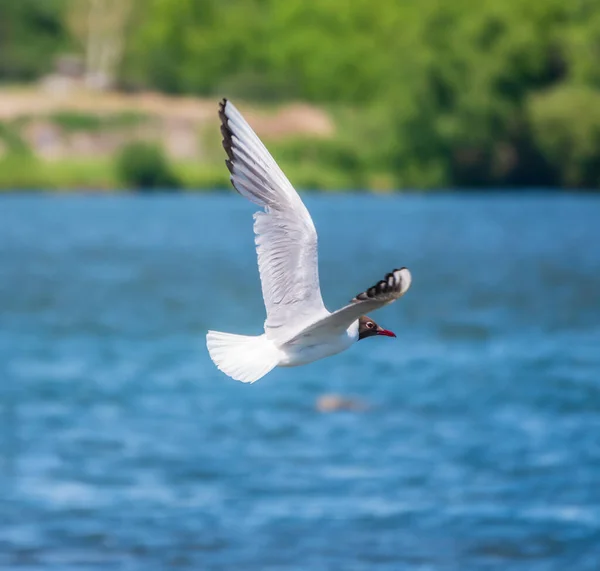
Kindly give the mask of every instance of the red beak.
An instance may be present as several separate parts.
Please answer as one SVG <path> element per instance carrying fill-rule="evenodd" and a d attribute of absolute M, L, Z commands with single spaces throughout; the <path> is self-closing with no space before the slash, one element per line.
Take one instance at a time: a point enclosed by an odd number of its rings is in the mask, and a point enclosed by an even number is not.
<path fill-rule="evenodd" d="M 395 333 L 389 330 L 382 329 L 377 331 L 377 335 L 392 337 L 396 337 Z"/>

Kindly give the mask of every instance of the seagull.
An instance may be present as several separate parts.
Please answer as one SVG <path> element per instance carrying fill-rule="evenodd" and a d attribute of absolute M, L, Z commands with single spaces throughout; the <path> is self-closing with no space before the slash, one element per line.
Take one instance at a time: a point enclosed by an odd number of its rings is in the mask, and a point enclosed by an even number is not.
<path fill-rule="evenodd" d="M 331 313 L 324 307 L 319 284 L 316 228 L 308 211 L 298 194 L 256 134 L 231 101 L 223 99 L 219 106 L 223 146 L 227 154 L 226 164 L 230 172 L 230 179 L 237 192 L 264 210 L 254 213 L 254 229 L 259 271 L 266 312 L 263 334 L 254 337 L 208 330 L 206 338 L 209 354 L 216 367 L 231 378 L 246 383 L 253 383 L 276 367 L 289 367 L 303 365 L 345 351 L 357 341 L 374 336 L 397 337 L 394 333 L 381 327 L 366 314 L 391 303 L 403 296 L 410 287 L 411 275 L 407 268 L 394 269 L 376 284 L 353 298 L 349 304 Z"/>

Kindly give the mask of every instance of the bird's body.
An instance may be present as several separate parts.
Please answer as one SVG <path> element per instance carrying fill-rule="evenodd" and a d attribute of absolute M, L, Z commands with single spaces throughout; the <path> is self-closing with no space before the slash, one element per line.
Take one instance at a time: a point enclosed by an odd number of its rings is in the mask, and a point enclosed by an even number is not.
<path fill-rule="evenodd" d="M 410 288 L 411 276 L 406 268 L 394 270 L 374 286 L 353 298 L 350 304 L 332 313 L 324 307 L 319 285 L 317 254 L 317 234 L 309 213 L 294 189 L 262 143 L 236 108 L 227 100 L 222 101 L 219 114 L 222 124 L 223 144 L 228 156 L 226 163 L 231 173 L 231 181 L 238 192 L 264 209 L 254 215 L 259 271 L 267 315 L 264 335 L 248 336 L 209 331 L 207 335 L 207 346 L 212 360 L 221 371 L 241 382 L 254 382 L 277 366 L 288 367 L 303 365 L 344 351 L 360 339 L 376 335 L 395 337 L 393 333 L 382 328 L 364 314 L 388 304 L 402 296 Z"/>
<path fill-rule="evenodd" d="M 356 320 L 345 330 L 341 333 L 336 333 L 332 335 L 309 331 L 301 334 L 283 345 L 281 349 L 283 357 L 278 366 L 285 366 L 289 367 L 307 364 L 320 359 L 337 354 L 344 351 L 354 344 L 358 339 L 359 335 L 358 330 L 358 320 Z"/>

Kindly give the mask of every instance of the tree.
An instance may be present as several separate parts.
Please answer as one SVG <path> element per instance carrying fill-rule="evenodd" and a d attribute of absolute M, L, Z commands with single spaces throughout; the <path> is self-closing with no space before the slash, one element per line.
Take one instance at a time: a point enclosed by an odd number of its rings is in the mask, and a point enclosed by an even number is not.
<path fill-rule="evenodd" d="M 84 51 L 85 71 L 85 80 L 88 87 L 101 90 L 112 87 L 115 82 L 119 66 L 124 55 L 127 26 L 133 9 L 133 0 L 71 0 L 67 18 L 73 35 L 78 38 Z"/>
<path fill-rule="evenodd" d="M 47 1 L 43 0 L 0 0 L 0 81 L 13 81 L 34 80 L 51 69 L 54 56 L 68 45 L 69 37 L 62 20 L 64 0 Z"/>

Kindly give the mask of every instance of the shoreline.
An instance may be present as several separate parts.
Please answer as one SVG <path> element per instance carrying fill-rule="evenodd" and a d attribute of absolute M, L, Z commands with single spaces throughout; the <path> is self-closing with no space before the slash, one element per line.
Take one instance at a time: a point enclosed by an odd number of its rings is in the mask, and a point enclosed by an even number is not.
<path fill-rule="evenodd" d="M 171 187 L 183 191 L 200 192 L 204 189 L 228 189 L 230 185 L 219 131 L 218 98 L 179 97 L 150 92 L 133 94 L 115 92 L 97 93 L 78 89 L 50 92 L 42 87 L 0 87 L 0 192 L 37 190 L 69 192 L 81 191 L 118 192 L 125 188 Z M 297 188 L 325 192 L 347 192 L 353 189 L 378 193 L 413 192 L 439 192 L 439 188 L 483 189 L 490 193 L 533 190 L 540 187 L 517 185 L 510 187 L 444 185 L 423 165 L 416 170 L 381 158 L 382 149 L 364 136 L 368 133 L 377 140 L 380 132 L 374 130 L 368 109 L 320 106 L 297 102 L 259 105 L 236 101 L 290 181 Z M 599 189 L 574 189 L 551 185 L 558 192 L 597 192 Z"/>

